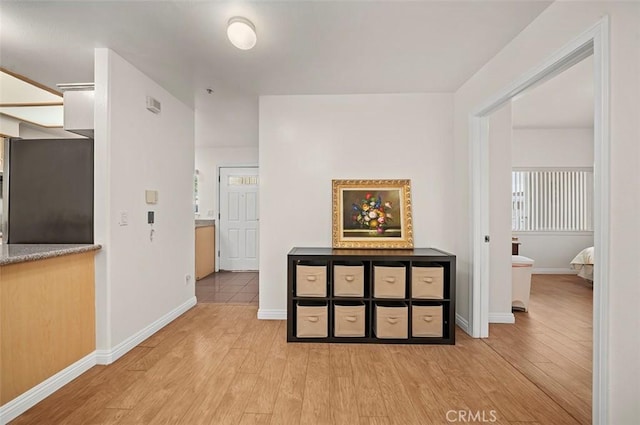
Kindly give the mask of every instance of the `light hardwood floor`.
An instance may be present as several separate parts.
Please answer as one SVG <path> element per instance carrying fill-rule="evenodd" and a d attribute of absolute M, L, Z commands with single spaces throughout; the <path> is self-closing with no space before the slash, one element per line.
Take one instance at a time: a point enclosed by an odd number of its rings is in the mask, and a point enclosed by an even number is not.
<path fill-rule="evenodd" d="M 484 340 L 472 339 L 458 329 L 456 346 L 309 344 L 287 344 L 285 321 L 257 321 L 256 305 L 200 304 L 141 344 L 112 365 L 95 367 L 15 420 L 12 424 L 274 424 L 423 425 L 462 422 L 457 414 L 475 415 L 476 423 L 496 418 L 495 424 L 590 424 L 591 346 L 589 295 L 591 290 L 576 279 L 555 283 L 535 278 L 530 313 L 517 313 L 517 325 L 491 325 L 491 338 Z"/>
<path fill-rule="evenodd" d="M 592 392 L 592 301 L 593 293 L 591 285 L 579 277 L 570 275 L 534 275 L 532 279 L 532 295 L 528 313 L 517 312 L 515 325 L 490 325 L 490 338 L 484 341 L 497 353 L 554 400 L 582 424 L 591 424 Z"/>

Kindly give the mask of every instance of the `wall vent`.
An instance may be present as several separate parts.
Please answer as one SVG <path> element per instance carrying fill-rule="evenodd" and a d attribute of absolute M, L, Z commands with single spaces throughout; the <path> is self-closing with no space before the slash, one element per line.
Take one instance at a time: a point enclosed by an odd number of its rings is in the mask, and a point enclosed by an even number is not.
<path fill-rule="evenodd" d="M 147 96 L 146 99 L 146 108 L 150 111 L 158 115 L 161 111 L 161 105 L 160 101 L 149 96 Z"/>

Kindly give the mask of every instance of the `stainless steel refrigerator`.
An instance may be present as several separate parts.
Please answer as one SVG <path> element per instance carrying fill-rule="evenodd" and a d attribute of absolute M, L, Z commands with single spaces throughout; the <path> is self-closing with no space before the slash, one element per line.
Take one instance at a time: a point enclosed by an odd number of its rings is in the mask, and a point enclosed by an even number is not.
<path fill-rule="evenodd" d="M 93 139 L 25 139 L 13 138 L 5 141 L 3 184 L 3 243 L 20 244 L 42 244 L 93 243 L 94 149 Z"/>

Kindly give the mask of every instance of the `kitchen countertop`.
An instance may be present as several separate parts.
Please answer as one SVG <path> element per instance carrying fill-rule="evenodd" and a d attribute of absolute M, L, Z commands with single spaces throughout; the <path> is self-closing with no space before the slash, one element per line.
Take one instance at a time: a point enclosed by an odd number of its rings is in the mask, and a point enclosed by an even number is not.
<path fill-rule="evenodd" d="M 195 222 L 195 227 L 197 228 L 201 227 L 214 226 L 215 224 L 215 219 L 196 219 Z"/>
<path fill-rule="evenodd" d="M 80 253 L 97 250 L 101 249 L 101 245 L 93 244 L 0 244 L 0 266 L 24 262 L 40 260 L 60 256 Z"/>

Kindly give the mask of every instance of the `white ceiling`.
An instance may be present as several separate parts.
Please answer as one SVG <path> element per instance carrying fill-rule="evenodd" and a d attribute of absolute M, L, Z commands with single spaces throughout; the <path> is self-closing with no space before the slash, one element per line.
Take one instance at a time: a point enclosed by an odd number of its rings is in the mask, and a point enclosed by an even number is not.
<path fill-rule="evenodd" d="M 93 47 L 110 47 L 189 105 L 194 105 L 194 93 L 207 88 L 254 95 L 273 94 L 304 94 L 416 92 L 453 92 L 543 11 L 552 1 L 409 1 L 288 1 L 262 1 L 248 2 L 217 1 L 213 2 L 174 1 L 160 2 L 59 2 L 3 1 L 0 6 L 0 65 L 51 87 L 58 83 L 93 81 Z M 258 45 L 251 51 L 238 51 L 226 40 L 225 29 L 227 20 L 237 14 L 253 20 L 258 33 Z"/>
<path fill-rule="evenodd" d="M 512 109 L 512 121 L 514 129 L 557 128 L 578 128 L 593 127 L 594 115 L 594 108 L 593 57 L 591 56 L 568 69 L 557 76 L 530 90 L 513 102 Z"/>

